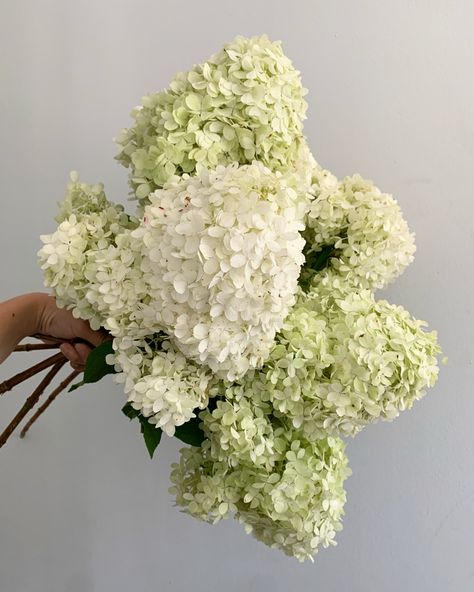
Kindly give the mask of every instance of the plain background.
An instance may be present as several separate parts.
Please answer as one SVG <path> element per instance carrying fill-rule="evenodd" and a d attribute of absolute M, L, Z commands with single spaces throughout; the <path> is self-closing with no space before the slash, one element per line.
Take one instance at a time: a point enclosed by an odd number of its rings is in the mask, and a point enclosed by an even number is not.
<path fill-rule="evenodd" d="M 233 520 L 212 527 L 178 512 L 168 491 L 170 463 L 178 458 L 179 441 L 164 438 L 155 460 L 149 461 L 137 428 L 120 413 L 125 395 L 111 380 L 59 399 L 23 442 L 15 436 L 0 453 L 0 587 L 2 592 L 251 591 L 400 592 L 468 592 L 474 589 L 473 350 L 473 269 L 474 51 L 473 40 L 474 4 L 469 1 L 214 1 L 186 2 L 131 0 L 87 1 L 3 0 L 1 14 L 0 172 L 1 177 L 0 300 L 44 288 L 36 259 L 40 234 L 51 233 L 70 170 L 77 169 L 85 182 L 104 181 L 108 197 L 127 204 L 126 172 L 113 158 L 117 150 L 112 138 L 131 122 L 129 114 L 143 94 L 166 87 L 173 74 L 207 58 L 236 35 L 267 34 L 283 41 L 284 50 L 301 72 L 310 105 L 305 129 L 316 159 L 340 177 L 357 171 L 397 197 L 417 238 L 416 262 L 381 296 L 400 304 L 436 329 L 450 365 L 441 367 L 440 380 L 424 399 L 392 423 L 375 424 L 347 444 L 353 475 L 346 481 L 348 496 L 343 530 L 338 536 L 338 546 L 321 551 L 313 564 L 301 564 L 255 541 Z M 4 427 L 34 386 L 31 382 L 2 398 L 0 416 Z M 3 380 L 36 358 L 32 354 L 14 354 L 0 369 Z"/>

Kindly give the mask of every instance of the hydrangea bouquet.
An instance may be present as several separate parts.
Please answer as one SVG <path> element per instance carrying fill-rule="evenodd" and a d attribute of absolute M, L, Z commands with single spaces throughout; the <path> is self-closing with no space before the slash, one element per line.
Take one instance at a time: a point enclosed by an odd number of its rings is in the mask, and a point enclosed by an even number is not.
<path fill-rule="evenodd" d="M 339 181 L 313 159 L 302 129 L 307 107 L 299 74 L 278 43 L 265 37 L 238 37 L 205 62 L 175 76 L 167 90 L 146 95 L 132 113 L 133 125 L 119 134 L 117 160 L 127 168 L 136 212 L 132 216 L 107 198 L 102 184 L 87 185 L 73 171 L 53 234 L 43 235 L 39 258 L 45 281 L 59 303 L 96 329 L 105 328 L 113 338 L 91 353 L 83 380 L 72 388 L 112 373 L 128 397 L 123 413 L 138 418 L 151 455 L 164 432 L 187 443 L 172 466 L 170 490 L 183 511 L 213 524 L 232 515 L 259 540 L 301 560 L 312 559 L 320 547 L 335 544 L 335 533 L 340 530 L 346 496 L 342 483 L 350 473 L 342 437 L 355 434 L 372 422 L 392 419 L 413 405 L 437 379 L 439 347 L 435 331 L 429 332 L 403 308 L 375 298 L 374 292 L 395 279 L 413 259 L 415 242 L 396 200 L 356 174 Z"/>

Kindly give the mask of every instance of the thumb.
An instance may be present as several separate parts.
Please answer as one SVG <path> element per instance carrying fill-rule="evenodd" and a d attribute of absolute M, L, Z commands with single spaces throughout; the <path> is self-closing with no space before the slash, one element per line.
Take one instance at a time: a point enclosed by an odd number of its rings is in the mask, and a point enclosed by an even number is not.
<path fill-rule="evenodd" d="M 77 337 L 78 337 L 87 341 L 96 347 L 105 341 L 114 339 L 105 329 L 101 329 L 96 331 L 92 330 L 88 322 L 83 320 L 78 320 L 76 331 Z"/>

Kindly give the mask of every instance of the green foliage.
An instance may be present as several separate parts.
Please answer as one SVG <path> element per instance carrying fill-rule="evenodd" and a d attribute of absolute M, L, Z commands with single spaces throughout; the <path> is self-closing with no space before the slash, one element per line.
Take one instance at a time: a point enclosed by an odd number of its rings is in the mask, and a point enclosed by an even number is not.
<path fill-rule="evenodd" d="M 299 284 L 306 293 L 310 287 L 312 278 L 320 271 L 329 266 L 331 257 L 337 257 L 337 252 L 334 245 L 330 244 L 324 246 L 316 250 L 307 242 L 303 250 L 303 254 L 305 255 L 305 263 L 302 269 L 299 279 Z"/>
<path fill-rule="evenodd" d="M 176 430 L 174 436 L 183 442 L 190 445 L 195 446 L 200 446 L 204 440 L 205 436 L 203 430 L 198 426 L 201 422 L 199 418 L 195 417 L 190 419 L 189 421 L 181 425 L 176 427 Z"/>
<path fill-rule="evenodd" d="M 88 383 L 93 383 L 98 381 L 108 374 L 112 374 L 116 372 L 113 366 L 106 363 L 106 356 L 113 353 L 112 340 L 107 340 L 92 350 L 87 359 L 83 380 L 73 385 L 69 389 L 70 392 Z"/>
<path fill-rule="evenodd" d="M 154 453 L 161 440 L 162 432 L 161 428 L 155 426 L 149 423 L 147 419 L 132 407 L 130 403 L 128 403 L 122 408 L 122 412 L 131 420 L 137 417 L 140 423 L 141 430 L 150 458 L 153 458 Z"/>
<path fill-rule="evenodd" d="M 134 409 L 129 402 L 122 408 L 122 412 L 131 420 L 138 417 L 141 427 L 141 432 L 144 438 L 146 446 L 151 459 L 160 441 L 162 434 L 161 428 L 149 423 L 148 419 L 142 415 L 139 411 Z M 185 443 L 194 446 L 200 446 L 205 437 L 203 430 L 199 427 L 200 419 L 197 417 L 190 420 L 181 426 L 177 426 L 174 436 Z"/>

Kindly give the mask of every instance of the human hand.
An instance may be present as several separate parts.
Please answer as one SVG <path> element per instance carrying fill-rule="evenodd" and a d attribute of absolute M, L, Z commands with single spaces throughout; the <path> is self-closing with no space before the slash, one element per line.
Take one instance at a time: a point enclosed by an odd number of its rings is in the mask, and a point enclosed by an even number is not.
<path fill-rule="evenodd" d="M 70 362 L 73 369 L 83 371 L 89 354 L 93 348 L 113 337 L 103 329 L 96 331 L 92 330 L 88 322 L 80 319 L 75 318 L 70 310 L 64 309 L 58 307 L 54 298 L 47 294 L 38 293 L 38 313 L 37 332 L 45 336 L 50 336 L 60 339 L 71 340 L 79 338 L 85 342 L 73 343 L 65 343 L 61 344 L 60 349 L 63 354 Z"/>

